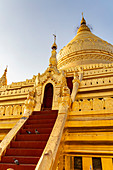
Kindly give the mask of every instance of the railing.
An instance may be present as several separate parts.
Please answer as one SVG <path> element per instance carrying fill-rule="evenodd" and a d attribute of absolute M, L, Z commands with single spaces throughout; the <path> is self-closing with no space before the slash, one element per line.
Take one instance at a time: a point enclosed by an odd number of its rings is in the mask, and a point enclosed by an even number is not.
<path fill-rule="evenodd" d="M 0 144 L 0 159 L 1 161 L 1 156 L 3 156 L 6 150 L 6 149 L 10 143 L 12 139 L 16 136 L 17 133 L 26 121 L 28 118 L 29 117 L 22 117 L 16 124 L 9 132 L 5 137 Z"/>
<path fill-rule="evenodd" d="M 81 81 L 80 86 L 81 87 L 85 87 L 88 86 L 86 87 L 91 86 L 89 87 L 93 86 L 97 86 L 104 85 L 108 84 L 108 85 L 112 84 L 113 86 L 113 77 L 108 77 L 104 78 L 100 78 L 96 79 L 85 80 Z"/>
<path fill-rule="evenodd" d="M 37 76 L 33 76 L 33 78 L 31 79 L 26 79 L 26 81 L 20 82 L 12 82 L 12 84 L 4 86 L 3 85 L 0 89 L 0 91 L 4 91 L 12 89 L 15 89 L 16 87 L 16 89 L 24 87 L 31 85 L 34 85 L 36 77 Z"/>
<path fill-rule="evenodd" d="M 107 73 L 112 73 L 113 72 L 113 68 L 104 68 L 102 69 L 89 70 L 84 72 L 84 76 L 88 76 L 91 75 L 89 76 L 93 75 L 97 74 L 95 75 Z M 90 68 L 93 69 L 93 67 Z"/>
<path fill-rule="evenodd" d="M 23 94 L 27 93 L 25 94 L 27 94 L 34 88 L 32 87 L 30 88 L 26 88 L 18 89 L 8 90 L 1 92 L 0 98 L 2 96 L 14 95 Z"/>
<path fill-rule="evenodd" d="M 79 71 L 80 67 L 82 67 L 85 72 L 84 71 L 84 76 L 91 75 L 91 74 L 106 73 L 106 68 L 107 70 L 107 72 L 113 72 L 113 68 L 111 67 L 113 67 L 113 63 L 104 64 L 100 63 L 101 64 L 90 64 L 79 66 L 73 67 L 69 67 L 67 70 L 68 72 L 71 71 L 69 72 L 74 71 Z M 90 70 L 93 69 L 95 70 Z"/>
<path fill-rule="evenodd" d="M 78 111 L 76 112 L 85 111 L 90 111 L 94 110 L 92 111 L 103 110 L 112 110 L 113 108 L 113 97 L 107 97 L 103 98 L 97 98 L 85 99 L 81 99 L 79 100 L 74 102 L 72 107 L 72 111 Z"/>

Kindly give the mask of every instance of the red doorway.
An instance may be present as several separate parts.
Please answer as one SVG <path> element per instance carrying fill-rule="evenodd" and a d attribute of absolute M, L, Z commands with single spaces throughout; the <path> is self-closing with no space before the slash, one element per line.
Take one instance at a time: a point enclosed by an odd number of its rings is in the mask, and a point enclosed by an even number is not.
<path fill-rule="evenodd" d="M 48 83 L 45 87 L 44 95 L 42 107 L 42 110 L 47 110 L 45 109 L 51 110 L 52 108 L 53 94 L 53 85 L 50 83 Z"/>

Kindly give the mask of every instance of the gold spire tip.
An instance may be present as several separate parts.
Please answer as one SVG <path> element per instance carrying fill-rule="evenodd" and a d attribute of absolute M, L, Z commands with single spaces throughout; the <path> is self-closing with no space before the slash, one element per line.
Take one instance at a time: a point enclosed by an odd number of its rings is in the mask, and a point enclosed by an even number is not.
<path fill-rule="evenodd" d="M 82 13 L 82 17 L 80 26 L 77 32 L 78 33 L 82 31 L 90 31 L 89 27 L 86 25 L 86 20 L 84 19 L 83 12 Z"/>
<path fill-rule="evenodd" d="M 83 17 L 83 11 L 82 13 L 82 19 Z"/>
<path fill-rule="evenodd" d="M 57 35 L 53 34 L 54 38 L 54 42 L 51 48 L 56 50 L 57 49 L 56 40 L 56 36 Z"/>
<path fill-rule="evenodd" d="M 84 24 L 86 24 L 86 20 L 84 18 L 83 13 L 82 11 L 82 16 L 81 25 Z"/>
<path fill-rule="evenodd" d="M 5 73 L 6 72 L 7 72 L 8 65 L 6 65 Z"/>
<path fill-rule="evenodd" d="M 53 34 L 54 38 L 54 42 L 56 43 L 56 36 L 57 35 Z"/>

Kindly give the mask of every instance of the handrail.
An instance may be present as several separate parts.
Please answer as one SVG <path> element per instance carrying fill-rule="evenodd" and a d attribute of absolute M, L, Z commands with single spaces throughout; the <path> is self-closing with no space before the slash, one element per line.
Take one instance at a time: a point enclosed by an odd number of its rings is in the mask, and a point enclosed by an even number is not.
<path fill-rule="evenodd" d="M 1 161 L 1 156 L 5 153 L 6 149 L 10 143 L 13 138 L 15 137 L 17 133 L 27 120 L 29 117 L 29 116 L 31 113 L 28 114 L 27 112 L 27 115 L 24 116 L 20 118 L 20 119 L 16 124 L 9 132 L 5 137 L 0 144 L 0 159 Z"/>

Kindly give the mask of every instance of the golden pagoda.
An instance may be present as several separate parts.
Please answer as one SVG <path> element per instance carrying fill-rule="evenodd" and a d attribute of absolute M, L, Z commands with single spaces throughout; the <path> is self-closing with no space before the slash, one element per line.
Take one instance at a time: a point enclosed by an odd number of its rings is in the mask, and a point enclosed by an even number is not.
<path fill-rule="evenodd" d="M 56 36 L 54 34 L 54 41 L 48 67 L 43 74 L 39 74 L 33 77 L 32 79 L 7 85 L 6 69 L 0 80 L 0 141 L 1 139 L 0 148 L 0 170 L 12 169 L 17 170 L 113 170 L 113 93 L 113 45 L 105 41 L 93 34 L 88 26 L 87 27 L 86 21 L 82 15 L 81 23 L 76 36 L 57 54 Z"/>

